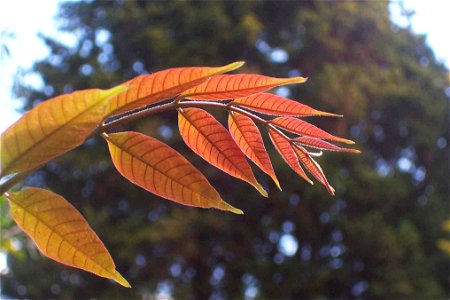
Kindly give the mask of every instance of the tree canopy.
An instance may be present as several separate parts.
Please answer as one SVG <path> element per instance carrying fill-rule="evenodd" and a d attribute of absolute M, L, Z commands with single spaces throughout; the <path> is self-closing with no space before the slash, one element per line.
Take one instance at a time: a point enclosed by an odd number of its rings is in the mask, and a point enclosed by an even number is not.
<path fill-rule="evenodd" d="M 241 216 L 179 206 L 152 195 L 122 180 L 111 164 L 102 139 L 93 139 L 75 151 L 50 163 L 27 179 L 27 183 L 61 192 L 77 206 L 116 258 L 117 268 L 135 287 L 129 290 L 76 270 L 42 259 L 32 247 L 22 244 L 23 251 L 8 256 L 9 272 L 2 275 L 2 293 L 12 297 L 45 298 L 136 298 L 165 292 L 176 298 L 202 299 L 241 298 L 439 298 L 448 296 L 449 257 L 436 246 L 437 240 L 446 236 L 440 225 L 448 218 L 448 70 L 437 61 L 423 36 L 397 26 L 389 19 L 388 3 L 373 1 L 328 2 L 322 1 L 145 1 L 95 1 L 61 4 L 58 20 L 62 30 L 75 34 L 78 43 L 71 48 L 50 37 L 43 37 L 52 51 L 49 57 L 35 64 L 33 70 L 43 76 L 44 88 L 36 90 L 19 84 L 18 93 L 25 98 L 27 109 L 50 97 L 78 89 L 111 87 L 138 75 L 177 66 L 196 65 L 224 65 L 233 61 L 246 60 L 246 70 L 278 77 L 306 76 L 310 78 L 306 85 L 278 88 L 277 93 L 323 110 L 344 114 L 346 118 L 311 120 L 331 132 L 356 139 L 361 156 L 330 155 L 319 159 L 336 189 L 336 196 L 331 198 L 324 188 L 313 188 L 297 179 L 292 180 L 293 172 L 282 164 L 273 147 L 268 147 L 284 192 L 278 191 L 271 179 L 256 174 L 269 192 L 269 199 L 264 199 L 250 187 L 208 166 L 185 146 L 176 130 L 176 115 L 169 112 L 128 125 L 163 141 L 182 153 L 208 177 L 221 194 L 247 213 Z M 25 242 L 2 215 L 5 248 L 9 237 Z M 210 111 L 224 122 L 226 117 Z"/>

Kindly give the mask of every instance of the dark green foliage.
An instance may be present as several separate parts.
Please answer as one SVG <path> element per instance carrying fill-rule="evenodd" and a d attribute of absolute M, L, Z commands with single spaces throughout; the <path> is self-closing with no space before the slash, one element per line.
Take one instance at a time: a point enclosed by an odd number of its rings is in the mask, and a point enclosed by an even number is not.
<path fill-rule="evenodd" d="M 38 298 L 140 298 L 169 286 L 175 299 L 241 298 L 257 288 L 259 298 L 448 298 L 448 257 L 436 248 L 436 240 L 444 235 L 440 225 L 448 216 L 448 99 L 444 92 L 448 79 L 448 71 L 436 61 L 424 38 L 391 24 L 386 2 L 264 1 L 224 2 L 170 1 L 93 1 L 64 3 L 59 16 L 63 29 L 76 33 L 80 40 L 75 49 L 68 49 L 52 39 L 46 39 L 53 56 L 34 65 L 46 84 L 45 92 L 22 89 L 28 100 L 28 108 L 35 101 L 75 89 L 112 86 L 138 75 L 174 66 L 221 65 L 238 60 L 248 61 L 244 70 L 282 77 L 301 75 L 311 77 L 306 84 L 290 89 L 290 97 L 323 110 L 344 114 L 345 118 L 312 120 L 332 132 L 355 139 L 363 154 L 359 156 L 332 153 L 318 160 L 338 192 L 334 199 L 322 188 L 309 186 L 283 165 L 272 147 L 268 147 L 283 189 L 280 193 L 266 176 L 257 174 L 270 189 L 270 200 L 263 199 L 250 187 L 208 166 L 189 151 L 175 130 L 175 114 L 170 112 L 132 124 L 142 132 L 164 140 L 184 154 L 207 176 L 225 199 L 245 211 L 243 216 L 179 206 L 149 194 L 124 180 L 114 171 L 103 142 L 96 139 L 45 167 L 27 181 L 47 186 L 74 202 L 81 210 L 108 248 L 118 264 L 118 270 L 132 283 L 133 289 L 128 290 L 75 269 L 70 269 L 34 255 L 27 255 L 25 260 L 9 259 L 10 272 L 2 277 L 2 292 L 8 296 Z M 298 249 L 293 257 L 282 254 L 280 240 L 296 238 Z M 284 49 L 288 59 L 277 61 L 274 49 Z M 98 44 L 106 31 L 111 38 Z"/>

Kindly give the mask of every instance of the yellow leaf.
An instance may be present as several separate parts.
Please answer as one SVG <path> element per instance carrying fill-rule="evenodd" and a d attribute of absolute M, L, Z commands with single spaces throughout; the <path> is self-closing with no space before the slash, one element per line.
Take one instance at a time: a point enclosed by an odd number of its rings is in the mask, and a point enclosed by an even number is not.
<path fill-rule="evenodd" d="M 46 256 L 58 262 L 90 272 L 102 277 L 109 278 L 126 287 L 130 287 L 129 283 L 116 271 L 114 262 L 104 245 L 81 214 L 66 200 L 58 194 L 39 188 L 27 188 L 16 193 L 7 193 L 6 196 L 10 204 L 12 217 L 17 224 L 35 243 L 41 252 Z"/>
<path fill-rule="evenodd" d="M 126 90 L 126 86 L 118 86 L 108 90 L 92 89 L 79 91 L 59 96 L 43 102 L 25 114 L 15 123 L 8 128 L 1 136 L 1 161 L 0 176 L 4 176 L 12 173 L 30 170 L 42 165 L 56 157 L 82 144 L 89 135 L 103 119 L 105 106 L 112 97 Z"/>

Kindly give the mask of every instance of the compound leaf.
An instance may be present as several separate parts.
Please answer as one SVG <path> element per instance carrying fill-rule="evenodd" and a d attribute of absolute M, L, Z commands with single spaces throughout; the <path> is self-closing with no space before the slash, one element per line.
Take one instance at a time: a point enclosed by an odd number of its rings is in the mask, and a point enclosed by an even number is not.
<path fill-rule="evenodd" d="M 183 92 L 179 97 L 197 100 L 225 100 L 249 96 L 253 94 L 263 92 L 277 86 L 296 83 L 303 83 L 308 79 L 302 77 L 284 78 L 277 78 L 254 74 L 236 74 L 234 75 L 220 75 L 214 76 L 201 84 Z"/>
<path fill-rule="evenodd" d="M 293 100 L 272 94 L 268 93 L 261 93 L 253 95 L 246 97 L 238 98 L 233 101 L 232 104 L 244 107 L 250 110 L 269 115 L 290 116 L 341 116 L 333 113 L 324 112 L 317 110 Z"/>
<path fill-rule="evenodd" d="M 263 171 L 270 176 L 279 189 L 281 190 L 279 182 L 276 176 L 269 156 L 266 150 L 260 131 L 252 119 L 237 112 L 230 112 L 228 122 L 229 130 L 233 138 L 244 154 L 250 159 Z"/>
<path fill-rule="evenodd" d="M 178 119 L 179 129 L 182 137 L 186 144 L 197 154 L 211 164 L 234 177 L 244 180 L 254 186 L 263 196 L 267 196 L 267 193 L 257 181 L 244 155 L 227 130 L 211 115 L 205 111 L 197 108 L 179 109 Z"/>
<path fill-rule="evenodd" d="M 244 62 L 236 62 L 222 67 L 191 67 L 173 68 L 146 75 L 140 75 L 125 83 L 130 87 L 127 92 L 112 99 L 108 109 L 108 114 L 111 115 L 122 113 L 143 106 L 156 103 L 176 96 L 184 91 L 202 83 L 208 80 L 211 76 L 231 71 L 243 66 Z"/>
<path fill-rule="evenodd" d="M 167 199 L 186 205 L 207 208 L 213 207 L 219 209 L 233 212 L 238 214 L 242 214 L 241 210 L 235 208 L 223 201 L 218 193 L 210 184 L 207 180 L 196 168 L 179 153 L 167 145 L 151 137 L 135 132 L 121 132 L 108 135 L 104 134 L 103 137 L 107 140 L 113 163 L 119 172 L 130 181 L 150 192 Z"/>
<path fill-rule="evenodd" d="M 15 123 L 8 128 L 1 136 L 1 176 L 16 172 L 31 170 L 82 144 L 89 135 L 103 119 L 105 106 L 112 97 L 126 90 L 126 86 L 118 86 L 108 90 L 92 89 L 79 91 L 59 96 L 41 103 L 25 114 Z"/>
<path fill-rule="evenodd" d="M 17 224 L 36 244 L 42 254 L 58 262 L 90 272 L 102 277 L 109 278 L 126 287 L 130 287 L 129 283 L 116 271 L 114 262 L 104 245 L 81 214 L 66 200 L 58 194 L 39 188 L 27 188 L 15 193 L 7 193 L 6 196 L 9 201 L 11 214 Z"/>

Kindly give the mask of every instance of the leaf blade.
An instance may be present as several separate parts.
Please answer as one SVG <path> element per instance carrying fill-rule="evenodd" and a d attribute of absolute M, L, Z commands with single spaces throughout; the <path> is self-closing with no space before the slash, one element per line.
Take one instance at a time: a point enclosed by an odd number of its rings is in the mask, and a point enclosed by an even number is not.
<path fill-rule="evenodd" d="M 308 177 L 300 165 L 297 157 L 295 153 L 293 148 L 288 140 L 273 129 L 269 127 L 268 129 L 271 140 L 276 149 L 288 165 L 293 170 L 301 177 L 310 184 L 314 184 Z"/>
<path fill-rule="evenodd" d="M 334 196 L 335 194 L 335 190 L 329 183 L 322 169 L 318 163 L 314 160 L 304 148 L 298 145 L 295 145 L 294 150 L 300 160 L 313 177 L 315 177 L 320 183 L 324 185 L 330 194 Z"/>
<path fill-rule="evenodd" d="M 299 119 L 290 117 L 277 117 L 270 122 L 278 127 L 293 133 L 308 137 L 318 138 L 330 140 L 344 143 L 349 144 L 355 144 L 353 141 L 343 138 L 335 136 L 309 123 Z"/>
<path fill-rule="evenodd" d="M 326 116 L 341 117 L 341 115 L 325 112 L 317 110 L 293 100 L 272 94 L 268 93 L 261 93 L 236 99 L 231 103 L 250 110 L 269 115 L 290 116 Z"/>
<path fill-rule="evenodd" d="M 203 175 L 188 161 L 179 153 L 167 145 L 151 137 L 135 132 L 121 132 L 103 136 L 107 141 L 113 163 L 120 174 L 133 183 L 154 194 L 181 204 L 205 208 L 212 207 L 233 212 L 242 215 L 242 211 L 233 207 L 224 201 Z M 152 155 L 156 150 L 158 155 Z"/>
<path fill-rule="evenodd" d="M 195 153 L 204 159 L 209 163 L 232 176 L 245 181 L 254 186 L 263 196 L 267 197 L 267 193 L 257 181 L 244 155 L 229 133 L 214 117 L 204 110 L 196 108 L 190 108 L 179 110 L 178 117 L 179 130 L 184 141 Z"/>
<path fill-rule="evenodd" d="M 295 142 L 301 144 L 305 146 L 321 150 L 335 151 L 340 152 L 345 152 L 358 154 L 362 152 L 356 149 L 347 148 L 343 148 L 322 140 L 317 138 L 303 137 L 299 137 L 292 140 Z"/>
<path fill-rule="evenodd" d="M 104 108 L 110 98 L 126 90 L 125 86 L 118 86 L 108 90 L 90 89 L 59 96 L 43 102 L 25 114 L 15 123 L 8 128 L 0 137 L 2 147 L 0 176 L 2 176 L 17 172 L 31 170 L 80 145 L 104 118 Z"/>
<path fill-rule="evenodd" d="M 277 78 L 254 74 L 236 74 L 234 75 L 217 75 L 212 77 L 207 81 L 190 89 L 183 92 L 180 96 L 181 97 L 194 100 L 225 100 L 249 96 L 253 94 L 263 92 L 277 86 L 296 83 L 303 83 L 308 79 L 302 77 L 284 78 Z"/>
<path fill-rule="evenodd" d="M 101 277 L 110 278 L 125 287 L 130 287 L 129 283 L 116 271 L 114 262 L 104 245 L 81 214 L 66 200 L 61 196 L 50 191 L 38 188 L 27 188 L 15 193 L 8 193 L 6 196 L 10 204 L 12 217 L 20 228 L 34 241 L 42 254 L 58 262 L 93 273 Z"/>
<path fill-rule="evenodd" d="M 270 176 L 279 189 L 281 190 L 280 185 L 265 147 L 260 131 L 253 121 L 253 120 L 246 116 L 235 112 L 230 112 L 229 115 L 228 122 L 229 130 L 233 138 L 244 154 L 258 166 L 263 171 Z"/>
<path fill-rule="evenodd" d="M 108 110 L 108 115 L 113 115 L 125 112 L 145 105 L 154 104 L 159 102 L 176 96 L 184 91 L 204 82 L 212 76 L 234 70 L 242 66 L 245 62 L 235 62 L 225 66 L 219 67 L 191 67 L 173 68 L 146 75 L 141 75 L 125 83 L 130 86 L 126 94 L 120 95 L 111 100 Z"/>

